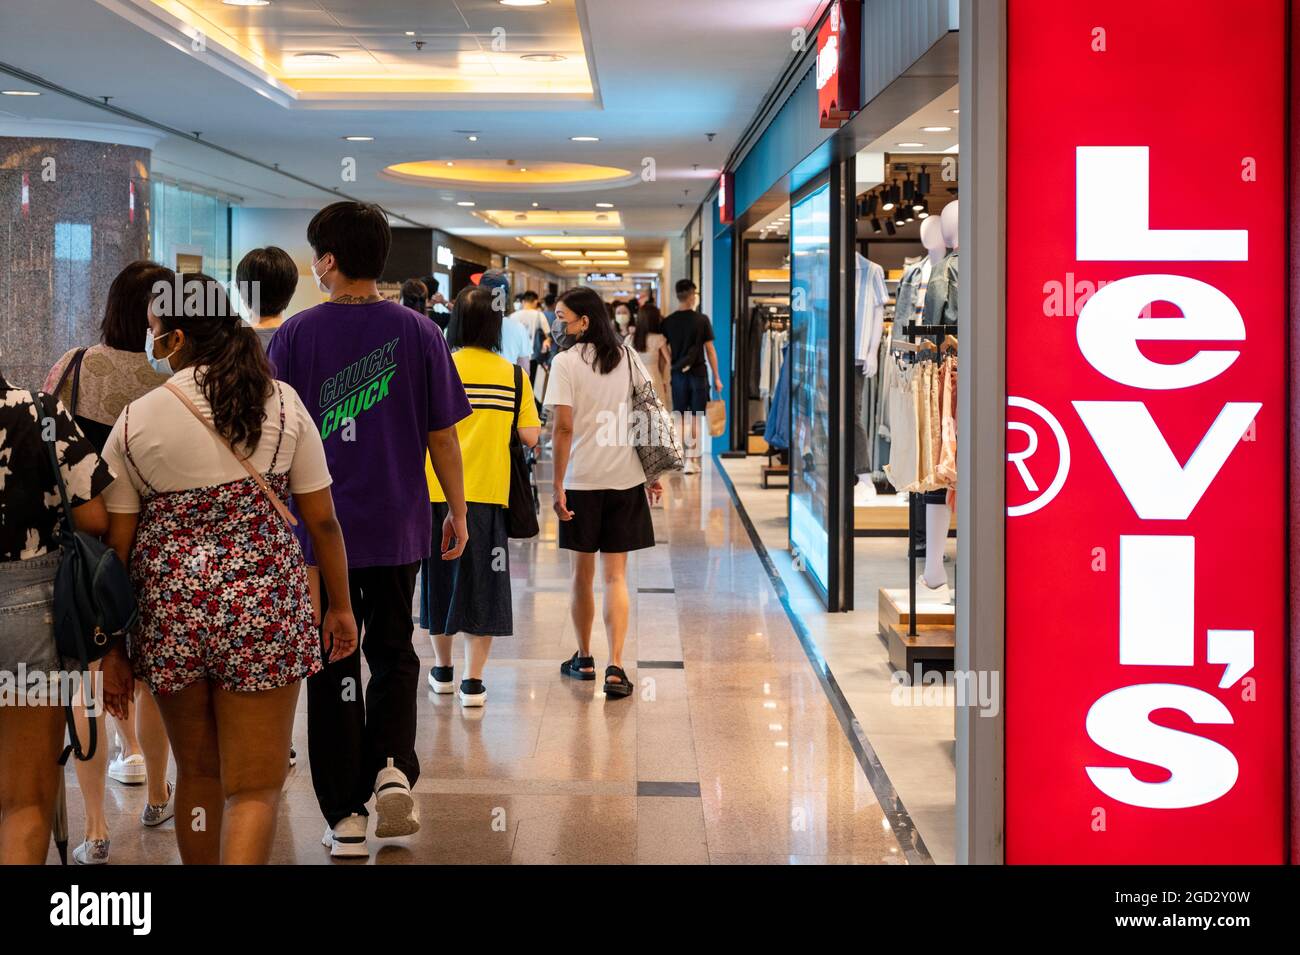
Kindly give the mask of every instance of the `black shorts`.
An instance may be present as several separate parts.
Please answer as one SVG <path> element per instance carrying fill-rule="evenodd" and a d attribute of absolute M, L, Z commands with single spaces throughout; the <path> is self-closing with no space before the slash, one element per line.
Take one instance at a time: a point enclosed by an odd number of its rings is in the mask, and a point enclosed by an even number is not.
<path fill-rule="evenodd" d="M 644 484 L 621 490 L 566 490 L 567 506 L 574 518 L 558 523 L 558 546 L 563 549 L 586 553 L 623 553 L 653 547 L 655 543 L 653 523 Z"/>
<path fill-rule="evenodd" d="M 421 564 L 421 626 L 435 634 L 465 633 L 482 636 L 505 636 L 513 633 L 512 606 L 506 509 L 498 505 L 470 502 L 467 506 L 468 543 L 461 557 L 454 561 L 443 561 L 440 557 L 442 525 L 449 511 L 446 503 L 434 502 L 433 507 L 433 536 L 431 556 Z"/>
<path fill-rule="evenodd" d="M 690 412 L 705 413 L 709 398 L 709 380 L 705 377 L 673 370 L 671 384 L 673 411 L 682 414 Z"/>

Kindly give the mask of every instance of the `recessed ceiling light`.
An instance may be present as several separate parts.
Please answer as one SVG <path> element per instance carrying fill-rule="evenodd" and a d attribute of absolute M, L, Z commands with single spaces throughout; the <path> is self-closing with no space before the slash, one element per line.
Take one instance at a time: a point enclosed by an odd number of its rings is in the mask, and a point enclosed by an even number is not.
<path fill-rule="evenodd" d="M 527 167 L 519 167 L 519 172 L 523 173 L 528 171 Z"/>
<path fill-rule="evenodd" d="M 335 60 L 339 58 L 336 54 L 325 52 L 302 52 L 295 54 L 294 58 L 308 60 Z"/>
<path fill-rule="evenodd" d="M 607 202 L 598 202 L 595 204 L 597 208 L 604 208 L 608 209 L 610 208 L 614 208 L 614 204 Z"/>
<path fill-rule="evenodd" d="M 374 136 L 358 135 L 349 135 L 342 137 L 344 140 L 352 142 L 370 142 L 374 141 Z"/>
<path fill-rule="evenodd" d="M 497 0 L 502 5 L 516 7 L 531 7 L 549 4 L 549 0 Z"/>
<path fill-rule="evenodd" d="M 7 96 L 37 96 L 41 95 L 39 91 L 27 90 L 2 90 L 0 93 Z"/>
<path fill-rule="evenodd" d="M 537 62 L 559 62 L 567 59 L 565 56 L 551 53 L 534 53 L 521 55 L 521 59 Z"/>
<path fill-rule="evenodd" d="M 222 4 L 239 7 L 261 7 L 270 5 L 270 0 L 222 0 Z"/>
<path fill-rule="evenodd" d="M 925 144 L 920 142 L 898 142 L 895 146 L 906 148 L 920 148 L 925 146 Z"/>
<path fill-rule="evenodd" d="M 405 35 L 408 36 L 415 36 L 417 32 L 413 31 L 405 31 Z"/>
<path fill-rule="evenodd" d="M 475 203 L 472 201 L 458 201 L 456 205 L 463 207 L 474 207 Z"/>
<path fill-rule="evenodd" d="M 533 208 L 537 208 L 541 205 L 540 204 L 539 202 L 534 202 L 531 204 Z"/>
<path fill-rule="evenodd" d="M 952 126 L 928 126 L 922 127 L 922 131 L 929 132 L 948 132 L 952 130 Z"/>
<path fill-rule="evenodd" d="M 452 161 L 448 161 L 444 164 L 448 167 L 452 167 L 454 166 L 454 162 Z"/>
<path fill-rule="evenodd" d="M 479 138 L 476 134 L 467 136 L 467 141 L 472 142 L 477 142 Z"/>
<path fill-rule="evenodd" d="M 574 142 L 598 142 L 600 137 L 591 136 L 573 136 L 569 138 Z"/>
<path fill-rule="evenodd" d="M 959 114 L 960 111 L 959 108 L 953 108 L 948 111 L 954 114 Z"/>

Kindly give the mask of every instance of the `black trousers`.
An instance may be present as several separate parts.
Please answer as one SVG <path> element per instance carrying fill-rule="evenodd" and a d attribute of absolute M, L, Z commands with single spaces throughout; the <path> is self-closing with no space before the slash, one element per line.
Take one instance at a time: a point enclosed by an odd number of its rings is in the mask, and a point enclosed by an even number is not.
<path fill-rule="evenodd" d="M 349 569 L 352 606 L 360 633 L 360 651 L 329 665 L 308 680 L 308 746 L 313 785 L 322 813 L 331 827 L 352 813 L 367 815 L 365 804 L 373 791 L 376 773 L 391 759 L 414 786 L 420 771 L 415 749 L 417 697 L 420 665 L 413 643 L 412 607 L 419 562 L 408 565 Z M 361 657 L 363 652 L 371 674 L 363 696 L 361 685 Z M 321 600 L 327 607 L 327 594 Z"/>

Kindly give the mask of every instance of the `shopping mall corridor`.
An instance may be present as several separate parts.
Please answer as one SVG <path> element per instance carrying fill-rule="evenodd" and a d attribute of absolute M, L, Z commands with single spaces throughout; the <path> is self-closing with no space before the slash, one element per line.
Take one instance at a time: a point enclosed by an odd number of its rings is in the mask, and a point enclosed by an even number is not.
<path fill-rule="evenodd" d="M 606 702 L 598 684 L 564 680 L 558 666 L 575 648 L 568 611 L 568 556 L 555 547 L 555 517 L 544 500 L 542 538 L 511 545 L 516 636 L 497 639 L 484 679 L 490 698 L 484 710 L 463 710 L 455 696 L 433 696 L 424 682 L 432 657 L 424 630 L 415 632 L 422 663 L 418 749 L 423 771 L 416 787 L 422 830 L 410 839 L 371 841 L 371 863 L 904 863 L 906 858 L 753 547 L 714 461 L 701 476 L 666 478 L 666 506 L 654 512 L 659 546 L 634 555 L 630 563 L 632 618 L 625 663 L 638 688 L 630 700 Z M 306 760 L 305 693 L 294 734 L 301 761 L 289 773 L 272 862 L 330 863 Z M 107 794 L 114 864 L 178 862 L 172 822 L 150 831 L 138 823 L 145 792 L 109 780 Z M 68 769 L 69 809 L 73 845 L 82 837 L 82 811 L 74 773 Z M 598 617 L 594 645 L 598 669 L 606 664 L 603 630 Z"/>

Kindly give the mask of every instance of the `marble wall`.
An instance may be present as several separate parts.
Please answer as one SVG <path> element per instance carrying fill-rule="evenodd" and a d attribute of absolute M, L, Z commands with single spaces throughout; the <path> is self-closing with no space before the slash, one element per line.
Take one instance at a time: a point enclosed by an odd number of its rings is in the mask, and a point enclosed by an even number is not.
<path fill-rule="evenodd" d="M 38 387 L 53 364 L 68 348 L 98 342 L 98 327 L 109 285 L 120 269 L 131 261 L 148 256 L 150 228 L 149 183 L 150 149 L 71 139 L 0 137 L 0 367 L 9 383 L 26 388 Z"/>

